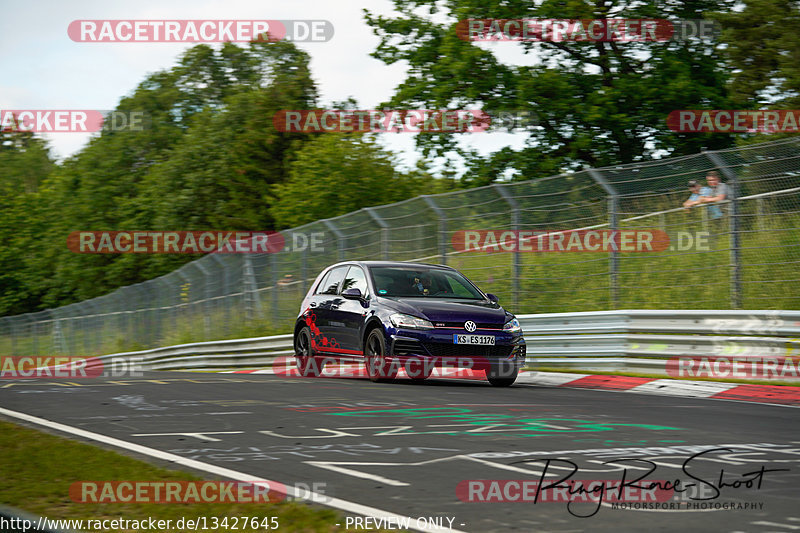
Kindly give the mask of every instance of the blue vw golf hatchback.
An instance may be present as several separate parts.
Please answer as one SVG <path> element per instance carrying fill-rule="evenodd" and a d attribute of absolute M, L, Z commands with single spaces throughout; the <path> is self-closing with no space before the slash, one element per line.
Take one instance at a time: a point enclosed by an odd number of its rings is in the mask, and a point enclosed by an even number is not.
<path fill-rule="evenodd" d="M 327 361 L 364 363 L 369 377 L 374 381 L 395 378 L 402 367 L 411 379 L 427 379 L 435 367 L 453 367 L 483 370 L 492 386 L 509 386 L 514 382 L 525 361 L 525 343 L 520 325 L 514 315 L 503 309 L 494 295 L 484 293 L 458 271 L 446 266 L 404 262 L 352 261 L 331 265 L 320 273 L 303 300 L 294 330 L 294 345 L 297 367 L 301 376 L 318 376 Z"/>

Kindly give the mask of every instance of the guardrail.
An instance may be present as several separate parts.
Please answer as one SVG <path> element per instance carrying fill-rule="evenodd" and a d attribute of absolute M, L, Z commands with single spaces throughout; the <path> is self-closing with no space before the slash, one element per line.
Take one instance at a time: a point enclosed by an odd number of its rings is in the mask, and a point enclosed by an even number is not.
<path fill-rule="evenodd" d="M 519 315 L 526 339 L 528 358 L 532 366 L 588 371 L 623 371 L 667 375 L 667 359 L 679 357 L 737 357 L 756 362 L 778 357 L 800 358 L 800 311 L 670 310 L 621 310 L 612 311 Z M 136 358 L 145 370 L 248 368 L 271 365 L 277 356 L 293 356 L 292 335 L 287 335 L 184 344 L 141 351 L 113 354 L 97 357 L 101 362 L 116 358 Z"/>
<path fill-rule="evenodd" d="M 94 361 L 104 362 L 116 359 L 136 359 L 144 370 L 210 369 L 248 367 L 271 365 L 277 356 L 289 356 L 294 354 L 291 333 L 276 336 L 191 343 L 139 351 L 111 354 L 95 357 Z M 91 362 L 87 368 L 91 368 Z"/>

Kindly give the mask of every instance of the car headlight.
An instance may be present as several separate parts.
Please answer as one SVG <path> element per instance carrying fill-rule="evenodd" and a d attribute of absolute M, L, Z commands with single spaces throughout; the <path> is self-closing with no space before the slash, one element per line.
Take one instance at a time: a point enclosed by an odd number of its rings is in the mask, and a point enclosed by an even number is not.
<path fill-rule="evenodd" d="M 514 318 L 503 325 L 503 332 L 516 333 L 521 333 L 522 329 L 518 319 Z"/>
<path fill-rule="evenodd" d="M 390 316 L 390 320 L 395 328 L 418 329 L 430 329 L 434 327 L 430 321 L 410 315 L 397 313 Z"/>

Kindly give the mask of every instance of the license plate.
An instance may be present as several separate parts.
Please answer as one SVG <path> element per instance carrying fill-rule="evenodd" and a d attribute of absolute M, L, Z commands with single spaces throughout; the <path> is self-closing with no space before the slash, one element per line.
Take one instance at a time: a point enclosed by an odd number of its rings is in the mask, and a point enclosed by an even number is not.
<path fill-rule="evenodd" d="M 465 335 L 453 334 L 453 340 L 454 344 L 486 345 L 495 345 L 495 337 L 490 335 Z"/>

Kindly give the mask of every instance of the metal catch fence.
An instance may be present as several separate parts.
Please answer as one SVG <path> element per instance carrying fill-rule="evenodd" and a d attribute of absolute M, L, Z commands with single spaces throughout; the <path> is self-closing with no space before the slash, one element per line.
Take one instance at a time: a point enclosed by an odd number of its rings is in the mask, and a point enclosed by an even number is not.
<path fill-rule="evenodd" d="M 288 332 L 310 282 L 323 267 L 340 260 L 359 259 L 413 260 L 448 264 L 462 271 L 483 289 L 498 295 L 502 304 L 516 314 L 624 309 L 800 309 L 800 138 L 787 138 L 774 142 L 561 175 L 413 198 L 402 202 L 365 209 L 284 231 L 285 249 L 271 254 L 209 254 L 157 279 L 121 288 L 102 297 L 44 311 L 0 318 L 0 353 L 11 355 L 65 354 L 86 355 L 145 349 L 172 344 Z M 684 209 L 690 178 L 702 182 L 707 172 L 717 171 L 730 192 L 725 202 Z"/>

